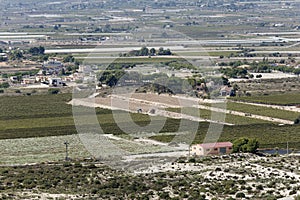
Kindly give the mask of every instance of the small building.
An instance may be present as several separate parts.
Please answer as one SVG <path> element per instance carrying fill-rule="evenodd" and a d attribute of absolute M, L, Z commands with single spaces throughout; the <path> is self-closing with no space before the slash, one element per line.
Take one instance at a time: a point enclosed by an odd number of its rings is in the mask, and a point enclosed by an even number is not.
<path fill-rule="evenodd" d="M 216 155 L 229 154 L 232 152 L 232 148 L 233 144 L 230 142 L 218 142 L 216 143 L 206 143 L 193 145 L 190 147 L 190 151 L 191 155 L 197 156 Z"/>
<path fill-rule="evenodd" d="M 52 86 L 59 87 L 64 85 L 61 78 L 49 78 L 49 85 Z"/>
<path fill-rule="evenodd" d="M 9 78 L 12 83 L 17 83 L 19 80 L 18 76 L 12 76 Z"/>
<path fill-rule="evenodd" d="M 30 84 L 34 84 L 36 81 L 37 80 L 33 77 L 29 77 L 31 78 L 23 78 L 21 84 L 27 85 Z"/>
<path fill-rule="evenodd" d="M 233 94 L 234 90 L 233 91 L 232 87 L 224 86 L 224 87 L 220 89 L 220 95 L 223 96 L 231 96 Z"/>
<path fill-rule="evenodd" d="M 60 62 L 55 60 L 51 60 L 47 62 L 44 62 L 43 67 L 50 68 L 59 68 L 63 67 L 63 63 Z"/>

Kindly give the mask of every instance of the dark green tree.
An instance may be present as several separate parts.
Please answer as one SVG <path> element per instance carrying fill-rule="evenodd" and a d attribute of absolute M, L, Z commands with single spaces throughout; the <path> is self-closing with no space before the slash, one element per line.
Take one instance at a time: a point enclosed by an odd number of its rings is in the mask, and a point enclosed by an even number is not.
<path fill-rule="evenodd" d="M 140 51 L 140 56 L 148 56 L 149 54 L 149 49 L 146 47 L 142 47 Z"/>
<path fill-rule="evenodd" d="M 156 54 L 156 52 L 155 48 L 151 48 L 150 51 L 150 55 L 152 56 Z"/>
<path fill-rule="evenodd" d="M 237 153 L 241 152 L 248 153 L 256 153 L 258 148 L 259 148 L 259 141 L 258 143 L 257 139 L 251 139 L 243 137 L 238 139 L 233 142 L 233 153 Z"/>
<path fill-rule="evenodd" d="M 75 60 L 75 58 L 71 55 L 69 55 L 63 58 L 63 62 L 67 63 L 68 62 L 74 62 Z"/>
<path fill-rule="evenodd" d="M 11 85 L 7 82 L 4 82 L 0 84 L 0 88 L 9 88 L 10 86 Z"/>

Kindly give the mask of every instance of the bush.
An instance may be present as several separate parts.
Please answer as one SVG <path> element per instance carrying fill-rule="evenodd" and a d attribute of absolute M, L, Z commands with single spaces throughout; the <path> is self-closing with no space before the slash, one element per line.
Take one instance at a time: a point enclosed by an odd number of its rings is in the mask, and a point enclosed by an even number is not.
<path fill-rule="evenodd" d="M 48 91 L 49 94 L 57 94 L 61 91 L 58 89 L 54 88 L 50 88 Z"/>
<path fill-rule="evenodd" d="M 257 140 L 257 139 L 240 138 L 233 142 L 233 153 L 244 152 L 252 153 L 256 153 L 257 149 L 259 148 L 259 144 Z"/>
<path fill-rule="evenodd" d="M 298 118 L 294 120 L 294 124 L 300 124 L 300 115 Z"/>
<path fill-rule="evenodd" d="M 245 198 L 247 196 L 243 193 L 240 192 L 236 194 L 236 198 Z"/>
<path fill-rule="evenodd" d="M 11 85 L 7 82 L 4 82 L 0 84 L 0 88 L 9 88 L 10 86 Z"/>

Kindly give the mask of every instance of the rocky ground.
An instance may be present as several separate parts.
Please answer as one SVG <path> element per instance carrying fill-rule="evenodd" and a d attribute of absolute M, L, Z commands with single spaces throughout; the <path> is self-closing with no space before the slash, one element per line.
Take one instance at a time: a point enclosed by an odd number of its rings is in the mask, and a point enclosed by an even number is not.
<path fill-rule="evenodd" d="M 300 172 L 299 157 L 295 156 L 261 156 L 250 154 L 233 154 L 229 155 L 208 157 L 182 157 L 175 161 L 153 166 L 147 169 L 130 172 L 121 171 L 108 168 L 99 163 L 91 162 L 49 163 L 10 167 L 1 167 L 0 190 L 1 188 L 1 199 L 198 199 L 273 199 L 277 199 L 285 197 L 293 198 L 300 194 Z"/>

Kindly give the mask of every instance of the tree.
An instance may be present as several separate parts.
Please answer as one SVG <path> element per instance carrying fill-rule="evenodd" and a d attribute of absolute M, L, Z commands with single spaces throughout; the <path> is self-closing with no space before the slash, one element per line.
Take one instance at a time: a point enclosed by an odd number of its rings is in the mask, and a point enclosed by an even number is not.
<path fill-rule="evenodd" d="M 293 73 L 299 76 L 300 74 L 300 68 L 296 68 L 298 69 L 294 69 Z"/>
<path fill-rule="evenodd" d="M 256 152 L 259 147 L 259 141 L 258 143 L 257 139 L 251 139 L 243 137 L 238 139 L 233 142 L 233 153 L 237 153 L 241 152 L 248 153 L 256 153 Z"/>
<path fill-rule="evenodd" d="M 246 197 L 244 193 L 240 192 L 236 194 L 236 198 L 245 198 Z"/>
<path fill-rule="evenodd" d="M 39 52 L 40 54 L 44 54 L 45 52 L 45 48 L 41 46 L 39 46 Z"/>
<path fill-rule="evenodd" d="M 236 91 L 237 91 L 241 88 L 236 84 L 233 85 L 233 90 Z"/>
<path fill-rule="evenodd" d="M 256 153 L 258 148 L 259 148 L 259 142 L 255 139 L 249 139 L 247 144 L 246 147 L 246 152 L 252 153 Z"/>
<path fill-rule="evenodd" d="M 140 56 L 148 56 L 149 54 L 149 49 L 148 48 L 144 46 L 144 47 L 141 48 L 140 52 Z"/>
<path fill-rule="evenodd" d="M 75 58 L 71 55 L 69 55 L 63 58 L 63 62 L 67 63 L 68 62 L 74 62 L 75 60 Z"/>
<path fill-rule="evenodd" d="M 28 52 L 33 55 L 43 55 L 45 51 L 45 48 L 41 46 L 37 47 L 34 47 L 30 48 Z"/>
<path fill-rule="evenodd" d="M 48 91 L 49 94 L 57 94 L 61 91 L 59 89 L 55 88 L 50 88 Z"/>
<path fill-rule="evenodd" d="M 294 120 L 294 124 L 296 125 L 300 124 L 300 115 L 298 118 Z"/>
<path fill-rule="evenodd" d="M 227 86 L 225 85 L 230 86 L 230 82 L 229 81 L 226 77 L 222 76 L 222 79 L 223 85 Z"/>
<path fill-rule="evenodd" d="M 162 47 L 160 47 L 158 53 L 158 55 L 162 55 L 164 50 L 164 48 Z"/>
<path fill-rule="evenodd" d="M 62 67 L 60 74 L 62 75 L 66 75 L 65 69 L 63 68 Z"/>
<path fill-rule="evenodd" d="M 168 49 L 164 51 L 164 55 L 171 55 L 172 54 L 170 50 L 171 49 Z"/>
<path fill-rule="evenodd" d="M 153 56 L 157 53 L 156 52 L 155 48 L 151 48 L 150 51 L 150 55 Z"/>
<path fill-rule="evenodd" d="M 7 82 L 4 82 L 0 84 L 0 88 L 9 88 L 10 86 L 11 85 Z"/>
<path fill-rule="evenodd" d="M 16 51 L 12 51 L 10 55 L 12 60 L 18 60 L 22 58 L 23 58 L 23 54 L 22 51 L 18 50 L 14 50 Z"/>

